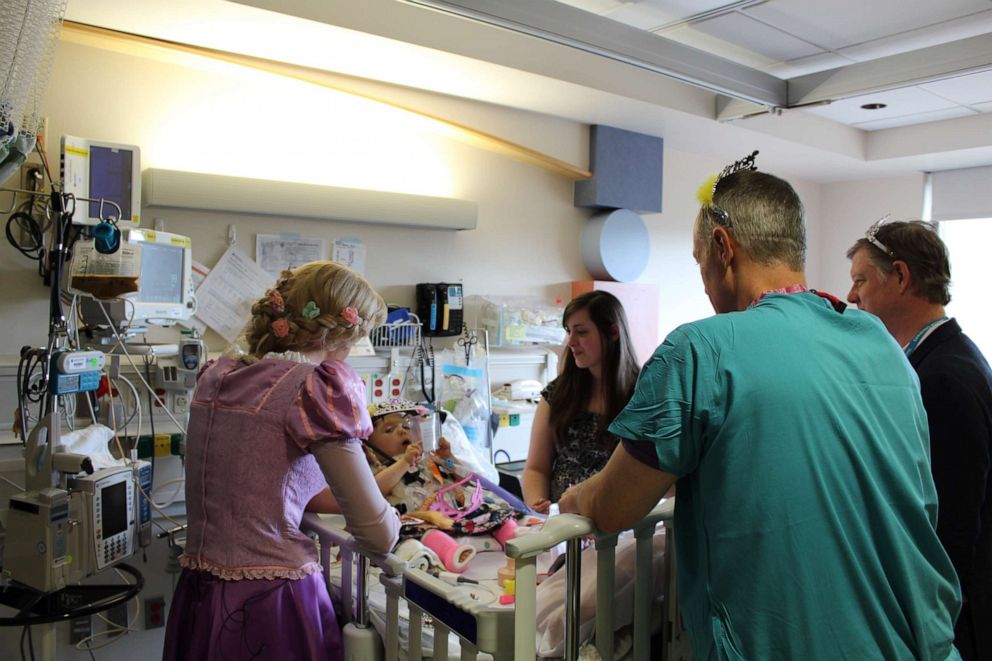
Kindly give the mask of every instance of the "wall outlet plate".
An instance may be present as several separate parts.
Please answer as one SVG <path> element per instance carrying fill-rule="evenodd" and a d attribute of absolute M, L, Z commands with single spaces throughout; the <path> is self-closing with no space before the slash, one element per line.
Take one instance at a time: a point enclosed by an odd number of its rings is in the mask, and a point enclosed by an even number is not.
<path fill-rule="evenodd" d="M 145 630 L 159 628 L 164 626 L 166 616 L 165 603 L 164 597 L 160 596 L 146 598 L 144 602 L 145 624 Z"/>
<path fill-rule="evenodd" d="M 70 644 L 74 645 L 79 643 L 92 635 L 92 616 L 73 618 L 70 622 Z"/>

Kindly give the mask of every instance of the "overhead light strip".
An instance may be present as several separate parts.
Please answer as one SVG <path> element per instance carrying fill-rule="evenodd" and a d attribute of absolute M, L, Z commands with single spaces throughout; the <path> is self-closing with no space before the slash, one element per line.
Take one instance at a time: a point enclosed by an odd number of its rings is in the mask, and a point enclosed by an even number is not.
<path fill-rule="evenodd" d="M 409 3 L 456 15 L 563 45 L 644 69 L 726 96 L 771 107 L 785 106 L 787 101 L 787 82 L 768 74 L 636 28 L 551 0 L 405 0 Z"/>

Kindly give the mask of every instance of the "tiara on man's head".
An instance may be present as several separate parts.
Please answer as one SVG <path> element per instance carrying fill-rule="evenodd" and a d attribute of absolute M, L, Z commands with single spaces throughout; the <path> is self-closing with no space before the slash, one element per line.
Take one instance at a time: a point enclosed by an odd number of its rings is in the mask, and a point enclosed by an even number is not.
<path fill-rule="evenodd" d="M 755 159 L 759 152 L 755 150 L 750 154 L 725 167 L 719 174 L 710 176 L 702 185 L 697 192 L 697 198 L 701 205 L 714 213 L 718 223 L 727 227 L 731 226 L 729 215 L 726 211 L 714 204 L 714 197 L 717 186 L 726 177 L 741 171 L 757 171 Z"/>
<path fill-rule="evenodd" d="M 718 176 L 717 181 L 721 180 L 730 175 L 742 171 L 756 171 L 757 167 L 754 160 L 760 151 L 756 150 L 749 155 L 744 157 L 725 167 Z"/>
<path fill-rule="evenodd" d="M 865 239 L 870 243 L 892 259 L 896 258 L 895 252 L 877 238 L 877 235 L 882 226 L 888 222 L 891 214 L 886 214 L 869 227 L 865 234 Z"/>

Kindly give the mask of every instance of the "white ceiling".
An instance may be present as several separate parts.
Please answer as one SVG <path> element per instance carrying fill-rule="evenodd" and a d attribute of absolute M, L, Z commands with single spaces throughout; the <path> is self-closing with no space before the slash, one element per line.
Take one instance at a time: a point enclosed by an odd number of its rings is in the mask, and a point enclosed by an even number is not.
<path fill-rule="evenodd" d="M 992 32 L 992 3 L 988 0 L 943 0 L 939 2 L 914 0 L 736 0 L 558 0 L 567 4 L 763 71 L 785 80 L 800 76 L 952 42 Z M 992 112 L 992 71 L 956 76 L 937 82 L 852 97 L 807 110 L 822 117 L 869 131 Z M 886 103 L 885 109 L 869 110 L 860 106 L 871 103 Z"/>
<path fill-rule="evenodd" d="M 412 0 L 108 0 L 69 0 L 65 19 L 116 30 L 312 66 L 336 72 L 561 117 L 589 124 L 602 123 L 665 137 L 667 144 L 679 150 L 731 157 L 758 147 L 767 166 L 820 182 L 992 164 L 992 75 L 989 71 L 872 94 L 868 100 L 888 104 L 884 110 L 861 111 L 861 98 L 840 99 L 830 104 L 727 122 L 716 121 L 718 95 L 638 66 L 417 5 Z M 710 0 L 570 0 L 603 15 L 599 21 L 619 20 L 642 29 L 660 29 L 658 39 L 685 43 L 776 79 L 788 80 L 980 35 L 992 35 L 992 0 L 746 0 L 734 3 Z M 548 152 L 538 136 L 525 136 L 527 145 Z M 504 137 L 514 141 L 513 128 L 501 127 Z M 705 10 L 715 11 L 707 17 L 685 22 Z M 527 0 L 537 6 L 551 0 Z"/>

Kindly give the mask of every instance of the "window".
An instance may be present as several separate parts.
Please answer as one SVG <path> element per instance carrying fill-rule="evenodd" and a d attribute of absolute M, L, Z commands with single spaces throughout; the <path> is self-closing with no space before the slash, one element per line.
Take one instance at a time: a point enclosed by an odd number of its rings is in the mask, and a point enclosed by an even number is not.
<path fill-rule="evenodd" d="M 952 302 L 946 307 L 948 315 L 957 318 L 964 332 L 976 343 L 987 359 L 992 360 L 992 317 L 989 313 L 989 293 L 990 281 L 988 275 L 988 246 L 992 244 L 992 218 L 944 221 L 939 223 L 939 233 L 949 250 L 952 277 L 951 288 Z"/>

